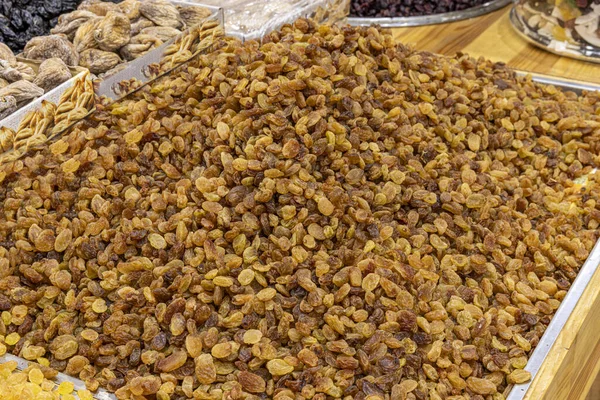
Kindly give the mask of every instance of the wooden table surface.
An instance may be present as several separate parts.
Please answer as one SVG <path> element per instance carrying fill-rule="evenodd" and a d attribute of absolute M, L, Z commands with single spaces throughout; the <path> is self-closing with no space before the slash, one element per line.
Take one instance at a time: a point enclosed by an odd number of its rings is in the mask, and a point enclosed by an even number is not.
<path fill-rule="evenodd" d="M 509 19 L 510 5 L 495 12 L 473 19 L 451 23 L 427 26 L 423 27 L 399 28 L 393 29 L 394 35 L 398 41 L 415 45 L 415 48 L 448 55 L 453 55 L 460 51 L 475 57 L 482 56 L 493 61 L 502 61 L 515 68 L 527 71 L 577 80 L 600 83 L 600 64 L 581 61 L 555 55 L 537 48 L 524 40 L 514 31 Z"/>

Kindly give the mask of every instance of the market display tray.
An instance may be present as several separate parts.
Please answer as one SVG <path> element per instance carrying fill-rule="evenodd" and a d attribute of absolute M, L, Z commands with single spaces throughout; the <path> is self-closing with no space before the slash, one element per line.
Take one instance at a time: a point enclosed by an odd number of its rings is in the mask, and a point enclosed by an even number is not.
<path fill-rule="evenodd" d="M 514 400 L 539 399 L 543 397 L 531 394 L 530 387 L 536 380 L 540 371 L 549 363 L 548 359 L 552 349 L 573 313 L 589 285 L 588 284 L 599 270 L 600 262 L 600 241 L 598 241 L 581 269 L 547 328 L 540 341 L 530 356 L 529 361 L 525 369 L 531 373 L 533 379 L 526 383 L 513 386 L 509 392 L 505 393 L 507 400 Z M 530 79 L 539 83 L 553 85 L 564 90 L 571 91 L 580 94 L 584 91 L 600 91 L 600 84 L 571 80 L 545 75 L 529 73 L 525 71 L 515 70 L 516 75 L 524 79 Z M 73 80 L 83 78 L 80 74 L 30 104 L 4 120 L 0 122 L 0 127 L 4 124 L 13 128 L 20 120 L 23 113 L 42 106 L 42 102 L 60 98 L 73 84 Z M 0 363 L 11 361 L 17 361 L 19 371 L 27 368 L 30 361 L 10 354 L 0 355 Z M 82 380 L 60 373 L 56 377 L 57 384 L 64 381 L 72 382 L 76 389 L 82 389 L 86 387 Z M 126 76 L 129 70 L 125 69 L 116 77 L 110 79 L 105 85 L 105 95 L 110 95 L 109 91 L 118 94 L 114 89 L 114 84 L 120 79 Z M 99 389 L 94 395 L 95 400 L 116 400 L 115 395 L 103 389 Z M 156 61 L 156 54 L 146 59 L 146 65 L 150 61 Z M 584 187 L 587 181 L 585 178 L 575 183 Z M 141 65 L 133 64 L 139 74 Z M 151 80 L 144 82 L 144 86 L 152 81 Z M 94 112 L 93 108 L 90 113 Z"/>
<path fill-rule="evenodd" d="M 422 16 L 408 17 L 348 17 L 348 24 L 356 26 L 369 26 L 373 24 L 385 27 L 403 27 L 420 26 L 447 23 L 478 17 L 497 10 L 511 3 L 511 0 L 492 0 L 481 5 L 464 10 L 439 14 Z"/>

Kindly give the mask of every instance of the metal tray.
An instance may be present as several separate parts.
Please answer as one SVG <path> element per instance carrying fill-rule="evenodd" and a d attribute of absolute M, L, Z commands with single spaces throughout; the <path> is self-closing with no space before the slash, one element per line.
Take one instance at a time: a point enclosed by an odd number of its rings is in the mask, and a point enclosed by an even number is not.
<path fill-rule="evenodd" d="M 379 25 L 383 27 L 403 27 L 420 26 L 445 23 L 453 22 L 477 17 L 497 10 L 511 3 L 511 0 L 492 0 L 481 5 L 464 10 L 438 14 L 422 16 L 408 17 L 348 17 L 348 23 L 355 26 L 369 26 L 373 24 Z"/>
<path fill-rule="evenodd" d="M 582 45 L 578 47 L 571 44 L 554 40 L 540 34 L 530 29 L 522 20 L 519 16 L 514 6 L 510 12 L 510 20 L 512 26 L 518 35 L 528 42 L 544 50 L 552 53 L 558 55 L 589 62 L 600 63 L 599 49 L 595 47 Z"/>
<path fill-rule="evenodd" d="M 576 278 L 555 314 L 538 344 L 531 355 L 525 369 L 531 373 L 533 380 L 547 356 L 556 339 L 557 335 L 563 328 L 593 275 L 600 266 L 600 240 L 598 242 L 581 268 Z M 563 79 L 546 75 L 534 74 L 525 71 L 515 70 L 517 76 L 522 77 L 531 76 L 532 80 L 539 83 L 548 84 L 580 94 L 584 91 L 600 91 L 600 84 L 595 84 L 579 81 Z M 526 393 L 532 381 L 526 383 L 513 386 L 508 393 L 507 400 L 522 400 Z M 18 365 L 17 370 L 24 370 L 31 362 L 8 353 L 0 357 L 0 363 L 11 361 L 16 361 Z M 64 381 L 72 382 L 76 389 L 82 389 L 86 387 L 83 381 L 59 372 L 55 380 L 57 384 Z M 116 400 L 115 395 L 101 388 L 93 394 L 96 400 Z M 68 86 L 61 90 L 65 91 L 69 86 L 69 81 L 60 86 Z M 580 184 L 585 185 L 585 178 Z"/>
<path fill-rule="evenodd" d="M 552 317 L 551 321 L 539 342 L 530 356 L 525 370 L 531 373 L 532 379 L 526 383 L 514 385 L 505 400 L 522 400 L 554 344 L 558 335 L 565 325 L 593 275 L 600 266 L 600 240 L 599 240 L 584 263 L 556 312 Z M 523 77 L 530 75 L 535 82 L 551 85 L 580 94 L 584 91 L 600 91 L 600 84 L 571 80 L 545 75 L 516 70 L 517 75 Z M 584 178 L 578 183 L 584 186 L 588 180 Z M 592 173 L 596 172 L 595 168 Z"/>

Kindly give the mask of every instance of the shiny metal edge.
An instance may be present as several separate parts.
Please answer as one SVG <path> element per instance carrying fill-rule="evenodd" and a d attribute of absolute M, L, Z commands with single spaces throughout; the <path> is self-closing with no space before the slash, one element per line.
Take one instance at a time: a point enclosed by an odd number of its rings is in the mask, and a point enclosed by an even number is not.
<path fill-rule="evenodd" d="M 383 27 L 406 27 L 430 25 L 452 22 L 478 17 L 497 10 L 511 3 L 511 0 L 493 0 L 478 6 L 464 10 L 438 14 L 424 16 L 406 17 L 348 17 L 348 24 L 355 26 L 369 26 L 373 24 L 379 25 Z"/>
<path fill-rule="evenodd" d="M 75 391 L 86 388 L 85 383 L 79 379 L 70 376 L 59 372 L 53 382 L 58 385 L 63 382 L 72 382 L 75 388 Z M 15 356 L 11 354 L 5 354 L 2 356 L 0 356 L 0 363 L 13 362 L 17 362 L 17 370 L 20 371 L 25 370 L 29 366 L 30 362 L 22 358 Z M 116 400 L 116 396 L 113 394 L 101 388 L 93 394 L 96 400 Z M 79 398 L 75 393 L 75 398 L 79 399 Z"/>
<path fill-rule="evenodd" d="M 527 42 L 543 50 L 557 55 L 594 63 L 600 63 L 600 57 L 596 57 L 579 52 L 582 51 L 586 52 L 585 48 L 581 49 L 578 51 L 574 49 L 566 49 L 563 51 L 558 50 L 549 46 L 551 41 L 548 38 L 538 34 L 525 26 L 518 16 L 515 8 L 513 7 L 510 12 L 509 17 L 511 25 L 516 33 Z"/>
<path fill-rule="evenodd" d="M 538 83 L 556 86 L 562 89 L 573 91 L 580 95 L 581 95 L 583 91 L 600 91 L 600 84 L 582 81 L 573 80 L 542 74 L 535 73 L 521 70 L 514 70 L 518 77 L 525 77 L 530 75 L 533 81 Z"/>
<path fill-rule="evenodd" d="M 600 265 L 600 239 L 596 244 L 586 261 L 578 273 L 575 280 L 569 289 L 566 295 L 539 342 L 531 355 L 527 364 L 525 370 L 531 373 L 532 378 L 529 382 L 513 386 L 505 400 L 522 400 L 527 392 L 537 373 L 540 369 L 555 342 L 558 335 L 564 327 L 592 277 Z"/>

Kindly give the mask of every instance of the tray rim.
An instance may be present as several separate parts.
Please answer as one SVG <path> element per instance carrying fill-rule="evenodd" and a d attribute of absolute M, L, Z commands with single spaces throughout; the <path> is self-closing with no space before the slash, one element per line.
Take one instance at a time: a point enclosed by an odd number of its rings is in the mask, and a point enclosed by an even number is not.
<path fill-rule="evenodd" d="M 423 16 L 407 17 L 356 17 L 348 16 L 347 21 L 350 25 L 357 26 L 368 26 L 374 24 L 380 25 L 382 27 L 388 27 L 392 28 L 407 27 L 422 26 L 453 22 L 469 19 L 487 14 L 497 10 L 510 4 L 513 0 L 491 0 L 481 5 L 464 10 Z"/>
<path fill-rule="evenodd" d="M 554 315 L 536 347 L 530 355 L 525 370 L 529 371 L 532 376 L 529 382 L 510 386 L 505 400 L 524 400 L 530 387 L 535 379 L 537 374 L 547 358 L 560 333 L 566 324 L 588 285 L 590 280 L 600 267 L 600 239 L 599 239 L 581 268 L 563 300 Z M 512 69 L 518 77 L 530 77 L 534 82 L 553 85 L 565 90 L 582 91 L 600 91 L 600 84 L 568 79 L 516 69 Z M 0 363 L 8 361 L 16 361 L 21 369 L 25 368 L 31 361 L 7 353 L 0 357 Z M 75 388 L 85 388 L 80 379 L 59 372 L 56 382 L 69 381 L 75 384 Z M 116 400 L 115 395 L 101 388 L 93 394 L 96 400 Z M 64 85 L 70 86 L 71 81 L 75 77 L 54 89 L 57 89 Z M 23 108 L 36 103 L 37 99 Z M 595 173 L 598 169 L 594 169 L 591 173 Z"/>

